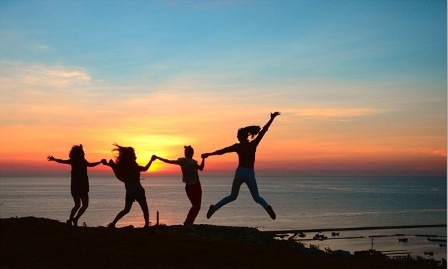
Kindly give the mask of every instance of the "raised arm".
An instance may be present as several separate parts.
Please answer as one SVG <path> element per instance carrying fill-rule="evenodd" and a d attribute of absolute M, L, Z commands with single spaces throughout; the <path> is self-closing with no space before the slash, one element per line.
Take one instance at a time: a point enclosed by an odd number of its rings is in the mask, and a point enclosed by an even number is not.
<path fill-rule="evenodd" d="M 273 114 L 272 112 L 269 120 L 258 134 L 256 138 L 253 140 L 258 144 L 260 142 L 264 135 L 268 130 L 270 126 L 275 118 L 276 117 L 280 115 L 280 112 L 274 112 Z"/>
<path fill-rule="evenodd" d="M 47 157 L 48 161 L 54 161 L 58 163 L 67 164 L 71 164 L 70 160 L 64 160 L 55 158 L 51 155 L 50 155 Z"/>
<path fill-rule="evenodd" d="M 147 171 L 150 167 L 153 161 L 156 160 L 156 156 L 154 155 L 153 155 L 147 165 L 143 167 L 139 167 L 141 168 L 140 171 Z"/>
<path fill-rule="evenodd" d="M 201 158 L 206 158 L 210 156 L 217 155 L 222 155 L 228 153 L 237 151 L 236 150 L 236 145 L 238 144 L 234 144 L 234 145 L 218 150 L 215 151 L 210 153 L 205 153 L 201 155 Z"/>

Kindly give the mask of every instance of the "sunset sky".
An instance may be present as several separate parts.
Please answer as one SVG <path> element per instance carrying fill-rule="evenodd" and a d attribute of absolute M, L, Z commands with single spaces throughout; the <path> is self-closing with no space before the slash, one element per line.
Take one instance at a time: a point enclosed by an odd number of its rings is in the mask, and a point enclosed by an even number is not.
<path fill-rule="evenodd" d="M 171 160 L 183 156 L 183 145 L 193 145 L 198 161 L 201 153 L 213 151 L 235 143 L 237 129 L 248 125 L 264 125 L 275 110 L 283 113 L 274 122 L 258 148 L 256 171 L 273 173 L 407 175 L 446 174 L 447 87 L 446 20 L 447 4 L 445 0 L 418 1 L 382 0 L 347 1 L 342 0 L 224 1 L 31 1 L 1 0 L 0 5 L 0 175 L 68 171 L 66 166 L 45 160 L 48 155 L 66 159 L 73 144 L 83 144 L 88 162 L 113 158 L 113 143 L 135 147 L 139 164 L 146 164 L 153 153 Z M 233 170 L 237 164 L 236 153 L 207 158 L 205 172 Z M 179 173 L 179 169 L 157 161 L 148 173 Z M 109 171 L 103 166 L 88 171 Z"/>

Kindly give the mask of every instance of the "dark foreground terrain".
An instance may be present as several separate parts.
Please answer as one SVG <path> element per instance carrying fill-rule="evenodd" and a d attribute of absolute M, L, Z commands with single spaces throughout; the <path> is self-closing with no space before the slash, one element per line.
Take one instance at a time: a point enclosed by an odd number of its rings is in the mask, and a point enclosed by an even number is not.
<path fill-rule="evenodd" d="M 357 252 L 353 256 L 340 251 L 309 249 L 291 241 L 279 241 L 253 228 L 229 227 L 206 225 L 196 225 L 196 233 L 192 233 L 179 226 L 159 226 L 148 229 L 136 228 L 122 228 L 114 230 L 103 227 L 86 227 L 70 228 L 64 223 L 47 219 L 29 217 L 19 218 L 0 219 L 0 268 L 15 268 L 19 267 L 38 268 L 446 268 L 446 263 L 420 258 L 403 258 L 399 260 L 389 258 L 377 252 L 369 251 Z"/>

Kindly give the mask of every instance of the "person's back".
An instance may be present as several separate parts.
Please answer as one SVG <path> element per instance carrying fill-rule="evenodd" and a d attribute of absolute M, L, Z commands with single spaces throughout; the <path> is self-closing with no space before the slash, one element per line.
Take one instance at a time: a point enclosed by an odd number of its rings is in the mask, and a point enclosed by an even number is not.
<path fill-rule="evenodd" d="M 87 167 L 87 163 L 84 159 L 80 160 L 72 160 L 74 159 L 70 160 L 71 170 L 71 184 L 73 188 L 78 189 L 85 189 L 88 193 L 89 184 L 88 180 Z"/>
<path fill-rule="evenodd" d="M 252 169 L 254 168 L 255 160 L 256 149 L 257 145 L 255 143 L 251 142 L 245 142 L 237 144 L 236 145 L 236 152 L 238 155 L 239 163 L 238 167 L 250 168 Z"/>
<path fill-rule="evenodd" d="M 197 183 L 198 182 L 197 161 L 191 158 L 186 157 L 182 157 L 177 160 L 181 168 L 182 172 L 182 181 L 188 185 L 193 185 Z"/>

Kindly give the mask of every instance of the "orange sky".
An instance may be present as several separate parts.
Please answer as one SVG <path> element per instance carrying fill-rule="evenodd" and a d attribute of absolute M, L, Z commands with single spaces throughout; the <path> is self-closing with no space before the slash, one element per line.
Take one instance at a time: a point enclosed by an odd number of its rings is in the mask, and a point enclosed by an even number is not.
<path fill-rule="evenodd" d="M 83 85 L 75 91 L 70 85 L 58 87 L 58 94 L 35 90 L 41 88 L 41 84 L 33 82 L 25 88 L 32 86 L 37 87 L 28 91 L 21 88 L 12 96 L 21 102 L 4 103 L 1 109 L 14 123 L 2 127 L 2 132 L 10 139 L 3 139 L 1 149 L 2 174 L 12 171 L 56 170 L 69 171 L 68 167 L 45 160 L 51 154 L 58 158 L 68 158 L 68 153 L 72 145 L 82 143 L 86 153 L 86 159 L 90 162 L 113 158 L 113 143 L 135 147 L 139 164 L 146 164 L 152 153 L 173 160 L 183 155 L 183 145 L 192 145 L 195 149 L 195 158 L 199 159 L 201 153 L 212 151 L 237 142 L 236 132 L 239 127 L 255 124 L 263 126 L 269 120 L 269 113 L 278 109 L 283 113 L 275 120 L 258 148 L 256 169 L 260 172 L 273 171 L 282 174 L 293 172 L 319 174 L 417 174 L 434 173 L 443 174 L 446 168 L 445 131 L 436 122 L 443 122 L 445 115 L 427 115 L 421 114 L 405 115 L 399 110 L 356 108 L 306 108 L 312 106 L 298 100 L 295 108 L 288 104 L 237 104 L 230 108 L 225 94 L 211 97 L 207 94 L 191 96 L 181 91 L 171 92 L 162 90 L 151 94 L 137 94 L 121 98 L 117 97 L 103 101 L 101 96 L 92 96 L 88 89 L 91 85 Z M 214 156 L 206 160 L 206 172 L 234 170 L 237 164 L 236 153 L 223 156 Z M 155 161 L 149 172 L 180 174 L 179 168 Z M 90 172 L 107 171 L 105 167 L 92 168 Z"/>
<path fill-rule="evenodd" d="M 51 8 L 44 2 L 12 1 L 0 8 L 0 175 L 23 174 L 70 170 L 66 166 L 45 160 L 48 155 L 66 159 L 73 144 L 83 144 L 88 162 L 112 158 L 113 143 L 135 147 L 139 164 L 145 164 L 154 153 L 171 160 L 183 156 L 183 145 L 193 145 L 197 160 L 201 153 L 213 151 L 237 142 L 236 133 L 239 128 L 249 125 L 264 125 L 273 111 L 282 111 L 258 148 L 256 167 L 258 173 L 282 174 L 289 173 L 337 175 L 343 174 L 446 175 L 447 124 L 446 5 L 445 1 L 385 1 L 346 2 L 332 1 L 290 1 L 281 5 L 268 1 L 212 1 L 200 6 L 195 2 L 137 2 L 138 8 L 122 0 L 104 5 L 88 2 L 66 1 L 51 2 Z M 232 171 L 237 165 L 237 155 L 229 154 L 224 156 L 214 156 L 206 161 L 205 172 Z M 149 173 L 180 173 L 178 168 L 156 161 Z M 88 172 L 108 171 L 105 167 L 96 167 Z"/>

